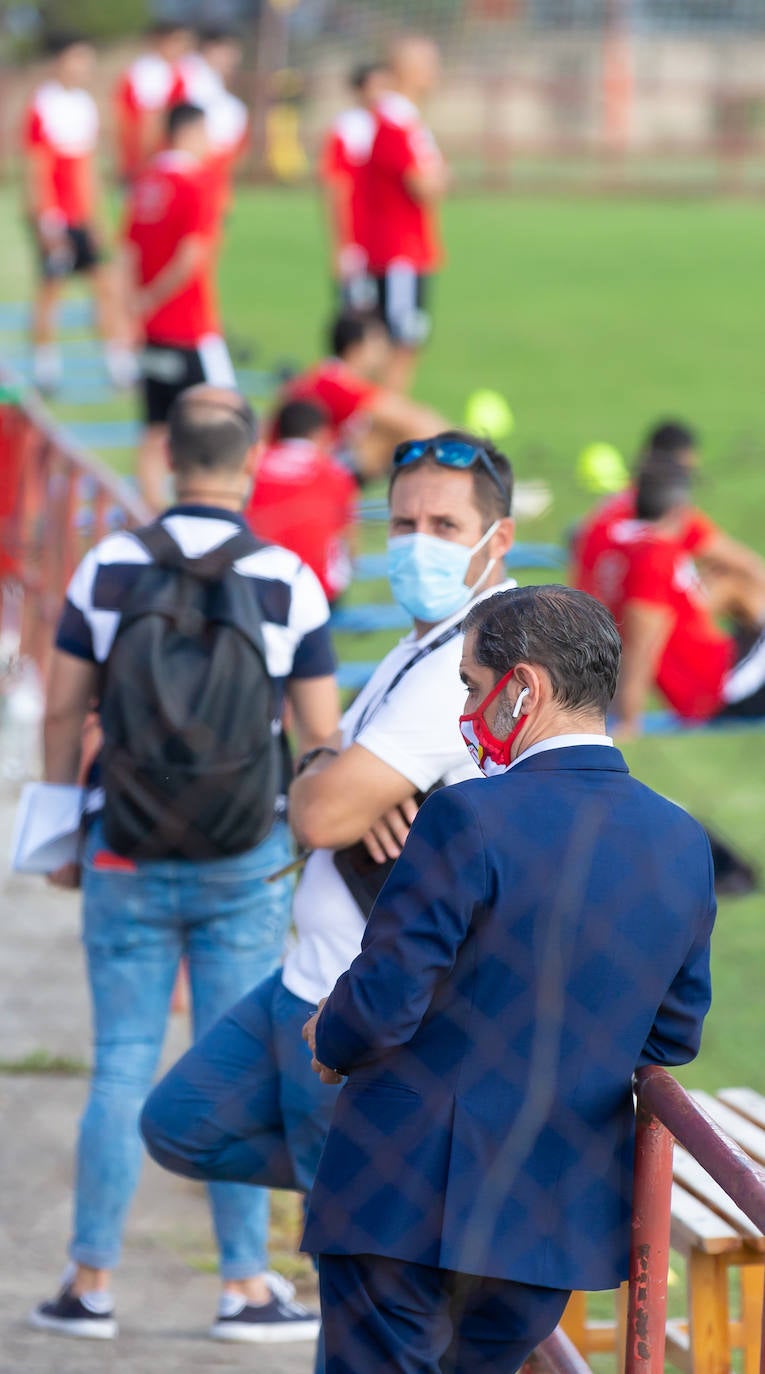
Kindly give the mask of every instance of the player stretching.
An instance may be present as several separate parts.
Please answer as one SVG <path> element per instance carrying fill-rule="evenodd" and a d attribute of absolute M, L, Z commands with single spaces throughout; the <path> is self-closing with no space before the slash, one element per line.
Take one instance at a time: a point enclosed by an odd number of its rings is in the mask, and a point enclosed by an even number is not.
<path fill-rule="evenodd" d="M 390 84 L 387 69 L 382 63 L 370 63 L 353 69 L 348 83 L 356 98 L 356 104 L 339 115 L 328 130 L 323 146 L 320 173 L 323 184 L 332 246 L 332 271 L 342 306 L 361 311 L 375 305 L 376 291 L 368 276 L 367 228 L 363 219 L 367 202 L 363 181 L 377 128 L 375 113 L 378 103 Z"/>
<path fill-rule="evenodd" d="M 98 328 L 105 345 L 105 364 L 113 385 L 127 388 L 135 381 L 135 363 L 127 342 L 126 329 L 118 314 L 113 270 L 102 258 L 102 237 L 99 222 L 99 190 L 95 163 L 100 121 L 94 100 L 86 88 L 94 69 L 95 51 L 86 39 L 74 33 L 51 35 L 46 46 L 50 62 L 49 78 L 36 90 L 26 112 L 24 124 L 26 203 L 38 251 L 40 275 L 35 295 L 32 326 L 33 356 L 33 379 L 40 392 L 52 394 L 61 382 L 61 360 L 55 341 L 56 310 L 65 280 L 75 273 L 88 276 L 97 306 Z"/>
<path fill-rule="evenodd" d="M 127 297 L 145 338 L 141 361 L 146 429 L 137 457 L 137 473 L 142 495 L 152 509 L 161 510 L 166 503 L 165 433 L 167 415 L 176 396 L 189 387 L 204 382 L 223 387 L 235 387 L 235 376 L 220 328 L 213 275 L 215 239 L 219 228 L 205 170 L 208 144 L 204 110 L 192 105 L 179 103 L 167 115 L 167 149 L 156 156 L 134 186 L 129 200 L 125 261 Z"/>
<path fill-rule="evenodd" d="M 395 348 L 385 381 L 396 391 L 409 389 L 419 351 L 430 333 L 427 296 L 429 277 L 442 261 L 435 209 L 448 188 L 448 170 L 429 130 L 424 126 L 419 108 L 436 84 L 439 74 L 439 55 L 434 43 L 426 37 L 406 36 L 393 46 L 390 63 L 393 90 L 381 99 L 377 113 L 378 127 L 364 179 L 370 272 L 376 280 L 378 309 L 389 330 Z"/>

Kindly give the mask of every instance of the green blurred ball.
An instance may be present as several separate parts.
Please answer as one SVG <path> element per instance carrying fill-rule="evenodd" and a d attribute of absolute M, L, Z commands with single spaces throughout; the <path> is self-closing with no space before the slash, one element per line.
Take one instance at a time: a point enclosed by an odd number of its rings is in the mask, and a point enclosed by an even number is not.
<path fill-rule="evenodd" d="M 629 473 L 622 455 L 613 445 L 603 442 L 596 442 L 584 447 L 577 460 L 576 471 L 579 484 L 591 492 L 601 494 L 615 493 L 629 484 Z"/>
<path fill-rule="evenodd" d="M 513 413 L 507 402 L 501 394 L 489 389 L 479 389 L 472 393 L 467 400 L 464 419 L 465 427 L 474 433 L 486 435 L 493 441 L 500 441 L 507 438 L 515 428 L 515 421 Z"/>

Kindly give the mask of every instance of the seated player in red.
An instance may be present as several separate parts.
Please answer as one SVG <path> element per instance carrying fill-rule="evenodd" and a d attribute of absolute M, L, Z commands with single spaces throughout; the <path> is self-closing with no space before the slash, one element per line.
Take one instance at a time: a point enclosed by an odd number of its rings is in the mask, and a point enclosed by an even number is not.
<path fill-rule="evenodd" d="M 245 514 L 254 532 L 263 539 L 291 550 L 316 574 L 330 603 L 337 600 L 350 584 L 358 487 L 349 471 L 332 456 L 330 447 L 332 434 L 327 411 L 309 401 L 295 400 L 284 403 L 274 419 L 273 438 L 259 457 L 252 494 Z"/>
<path fill-rule="evenodd" d="M 747 623 L 752 598 L 765 594 L 765 562 L 751 550 L 725 533 L 703 512 L 694 505 L 688 505 L 681 539 L 685 551 L 694 558 L 706 592 L 711 614 Z M 572 585 L 595 596 L 611 608 L 618 595 L 625 564 L 622 547 L 634 539 L 636 532 L 636 481 L 631 486 L 602 502 L 580 524 L 572 540 L 570 578 Z M 664 421 L 647 434 L 639 465 L 663 461 L 679 464 L 695 474 L 700 464 L 698 438 L 691 428 L 675 421 Z"/>
<path fill-rule="evenodd" d="M 103 234 L 100 222 L 100 192 L 96 163 L 100 120 L 95 102 L 88 89 L 95 64 L 95 50 L 86 38 L 76 33 L 51 34 L 46 45 L 50 63 L 49 76 L 35 91 L 25 113 L 23 137 L 27 211 L 36 244 L 40 272 L 34 299 L 32 330 L 34 383 L 42 393 L 51 394 L 61 382 L 61 362 L 55 336 L 55 318 L 64 282 L 74 274 L 86 276 L 92 288 L 97 310 L 99 333 L 104 342 L 104 362 L 113 386 L 130 387 L 135 379 L 135 363 L 129 344 L 128 322 L 120 316 L 113 268 L 104 258 Z"/>
<path fill-rule="evenodd" d="M 638 732 L 649 693 L 655 686 L 678 715 L 689 721 L 702 721 L 717 717 L 765 717 L 765 587 L 752 586 L 748 605 L 742 607 L 742 628 L 739 637 L 727 633 L 715 622 L 705 590 L 686 546 L 685 537 L 691 502 L 691 476 L 687 468 L 677 463 L 653 460 L 642 467 L 636 491 L 636 529 L 633 539 L 621 546 L 624 569 L 611 606 L 623 636 L 624 650 L 616 707 L 622 737 Z"/>
<path fill-rule="evenodd" d="M 328 413 L 334 447 L 343 451 L 348 463 L 363 481 L 385 474 L 390 466 L 393 449 L 400 440 L 424 438 L 449 428 L 446 422 L 437 412 L 379 384 L 378 379 L 385 369 L 390 353 L 390 344 L 385 328 L 375 315 L 346 310 L 335 319 L 330 332 L 331 355 L 291 380 L 284 390 L 281 400 L 296 399 L 312 401 Z"/>
<path fill-rule="evenodd" d="M 369 308 L 375 304 L 377 291 L 368 274 L 368 228 L 364 219 L 367 206 L 363 178 L 377 130 L 375 112 L 381 97 L 388 87 L 389 74 L 384 64 L 376 62 L 357 66 L 350 74 L 349 85 L 355 96 L 355 104 L 336 117 L 325 136 L 320 165 L 320 175 L 324 190 L 332 253 L 332 271 L 340 301 L 345 306 L 357 309 Z"/>
<path fill-rule="evenodd" d="M 173 20 L 157 20 L 148 27 L 144 49 L 119 76 L 115 92 L 115 112 L 118 166 L 120 175 L 125 184 L 131 183 L 161 146 L 164 129 L 164 116 L 171 103 L 178 78 L 178 63 L 190 46 L 191 32 L 187 26 Z"/>

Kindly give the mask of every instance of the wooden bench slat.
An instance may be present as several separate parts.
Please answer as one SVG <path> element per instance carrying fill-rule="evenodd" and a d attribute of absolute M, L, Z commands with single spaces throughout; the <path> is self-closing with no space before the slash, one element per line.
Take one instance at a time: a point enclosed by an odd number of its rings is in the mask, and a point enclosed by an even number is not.
<path fill-rule="evenodd" d="M 746 1243 L 761 1251 L 765 1250 L 765 1239 L 756 1226 L 726 1193 L 706 1172 L 701 1165 L 680 1146 L 676 1146 L 674 1151 L 673 1168 L 674 1178 L 689 1192 L 693 1194 L 731 1225 L 742 1235 Z"/>
<path fill-rule="evenodd" d="M 741 1249 L 742 1241 L 740 1234 L 691 1193 L 687 1191 L 676 1181 L 672 1186 L 671 1217 L 671 1245 L 686 1256 L 691 1250 L 700 1250 L 704 1253 L 716 1255 Z"/>
<path fill-rule="evenodd" d="M 765 1098 L 753 1089 L 745 1088 L 732 1088 L 721 1090 L 717 1095 L 718 1099 L 757 1126 L 765 1130 Z"/>
<path fill-rule="evenodd" d="M 698 1104 L 716 1123 L 721 1129 L 735 1141 L 758 1163 L 765 1164 L 765 1132 L 741 1116 L 730 1107 L 705 1092 L 698 1090 L 690 1094 Z"/>

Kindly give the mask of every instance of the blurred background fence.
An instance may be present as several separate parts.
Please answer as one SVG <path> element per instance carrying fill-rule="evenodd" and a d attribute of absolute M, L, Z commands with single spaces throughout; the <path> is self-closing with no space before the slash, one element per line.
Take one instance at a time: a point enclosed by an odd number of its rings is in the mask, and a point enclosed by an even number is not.
<path fill-rule="evenodd" d="M 235 21 L 248 39 L 248 58 L 239 82 L 255 113 L 255 136 L 246 175 L 301 180 L 310 175 L 322 129 L 349 97 L 343 82 L 352 63 L 381 54 L 391 36 L 405 27 L 434 33 L 444 48 L 444 83 L 428 114 L 461 185 L 536 190 L 629 190 L 756 193 L 765 186 L 765 3 L 757 0 L 166 0 L 152 8 L 153 14 L 186 16 L 195 21 Z M 112 81 L 149 10 L 148 0 L 116 0 L 106 7 L 91 0 L 48 0 L 47 7 L 12 3 L 0 7 L 5 37 L 0 106 L 0 144 L 7 169 L 25 94 L 40 74 L 34 67 L 18 70 L 17 56 L 34 51 L 37 33 L 56 20 L 82 24 L 109 42 L 100 67 L 102 104 L 107 114 Z M 281 158 L 268 154 L 275 140 L 284 150 Z"/>

